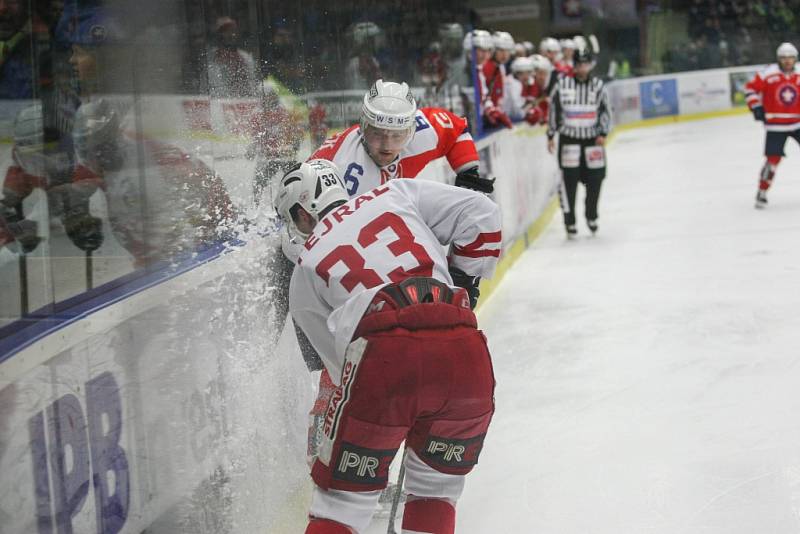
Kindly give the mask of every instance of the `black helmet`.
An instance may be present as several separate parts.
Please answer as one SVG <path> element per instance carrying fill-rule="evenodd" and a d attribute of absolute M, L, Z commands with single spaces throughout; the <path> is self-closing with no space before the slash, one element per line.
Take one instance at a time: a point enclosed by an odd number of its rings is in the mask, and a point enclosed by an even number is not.
<path fill-rule="evenodd" d="M 589 63 L 593 62 L 593 55 L 591 51 L 586 47 L 581 47 L 576 50 L 573 57 L 573 61 L 575 64 L 582 63 Z"/>

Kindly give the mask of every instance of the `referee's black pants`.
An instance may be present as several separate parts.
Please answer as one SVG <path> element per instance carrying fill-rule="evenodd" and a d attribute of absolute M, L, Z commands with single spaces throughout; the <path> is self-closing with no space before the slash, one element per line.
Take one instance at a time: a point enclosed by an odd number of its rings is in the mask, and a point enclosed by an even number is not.
<path fill-rule="evenodd" d="M 559 142 L 559 165 L 562 171 L 562 181 L 559 191 L 560 202 L 564 218 L 564 223 L 568 226 L 576 224 L 575 207 L 578 183 L 583 183 L 586 189 L 585 208 L 585 216 L 587 220 L 596 220 L 598 216 L 598 206 L 602 184 L 606 173 L 605 160 L 602 167 L 590 168 L 586 160 L 586 147 L 596 147 L 595 138 L 587 139 L 578 139 L 560 135 Z M 579 153 L 579 161 L 565 159 L 565 147 L 572 147 L 573 155 L 577 145 Z"/>

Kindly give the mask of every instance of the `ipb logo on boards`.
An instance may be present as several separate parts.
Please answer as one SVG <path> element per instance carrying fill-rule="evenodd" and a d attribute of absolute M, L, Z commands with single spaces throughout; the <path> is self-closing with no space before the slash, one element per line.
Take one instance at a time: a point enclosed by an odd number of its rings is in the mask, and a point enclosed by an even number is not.
<path fill-rule="evenodd" d="M 675 79 L 642 82 L 640 85 L 640 91 L 642 115 L 643 118 L 650 118 L 664 116 L 677 115 L 679 110 L 678 101 L 677 85 Z"/>

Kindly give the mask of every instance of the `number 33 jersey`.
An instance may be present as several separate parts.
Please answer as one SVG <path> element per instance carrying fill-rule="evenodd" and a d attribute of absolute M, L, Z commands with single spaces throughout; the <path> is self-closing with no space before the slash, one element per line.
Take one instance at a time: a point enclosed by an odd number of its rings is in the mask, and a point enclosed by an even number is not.
<path fill-rule="evenodd" d="M 354 198 L 328 213 L 316 226 L 304 245 L 290 284 L 290 310 L 294 319 L 308 336 L 334 379 L 339 376 L 346 349 L 367 307 L 378 290 L 389 283 L 401 281 L 414 276 L 432 277 L 454 287 L 448 266 L 456 267 L 471 275 L 490 278 L 494 271 L 501 247 L 501 220 L 498 206 L 484 195 L 468 190 L 426 180 L 394 180 Z M 449 261 L 444 247 L 452 244 Z"/>
<path fill-rule="evenodd" d="M 432 161 L 445 156 L 452 169 L 458 171 L 478 164 L 479 157 L 467 126 L 466 120 L 446 110 L 438 108 L 422 108 L 415 113 L 416 129 L 413 138 L 393 162 L 380 168 L 367 153 L 362 140 L 363 136 L 358 125 L 352 126 L 346 130 L 327 139 L 309 159 L 324 159 L 334 162 L 340 170 L 348 192 L 351 197 L 369 191 L 393 178 L 414 178 Z"/>

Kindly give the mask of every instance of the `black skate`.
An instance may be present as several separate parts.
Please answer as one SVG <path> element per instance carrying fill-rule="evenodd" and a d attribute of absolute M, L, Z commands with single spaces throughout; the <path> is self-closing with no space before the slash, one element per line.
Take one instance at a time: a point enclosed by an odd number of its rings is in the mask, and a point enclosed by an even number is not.
<path fill-rule="evenodd" d="M 591 220 L 587 220 L 587 225 L 589 229 L 594 236 L 598 230 L 598 224 L 596 219 L 589 219 Z"/>
<path fill-rule="evenodd" d="M 577 230 L 576 226 L 574 224 L 570 225 L 566 225 L 567 238 L 570 239 L 575 239 L 577 236 Z"/>
<path fill-rule="evenodd" d="M 767 207 L 767 198 L 765 190 L 759 190 L 757 194 L 756 199 L 755 208 L 759 209 L 763 209 Z"/>

